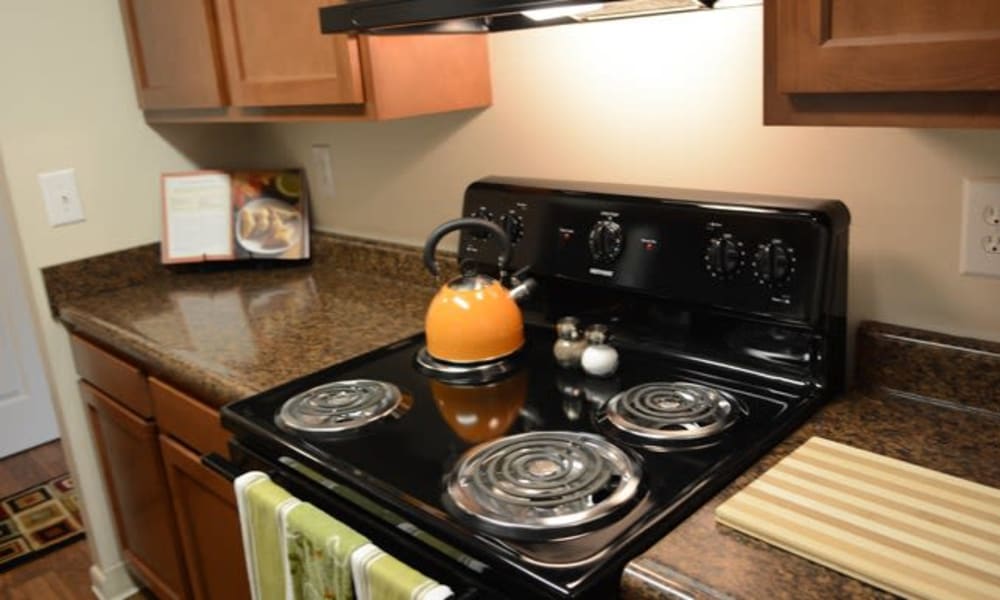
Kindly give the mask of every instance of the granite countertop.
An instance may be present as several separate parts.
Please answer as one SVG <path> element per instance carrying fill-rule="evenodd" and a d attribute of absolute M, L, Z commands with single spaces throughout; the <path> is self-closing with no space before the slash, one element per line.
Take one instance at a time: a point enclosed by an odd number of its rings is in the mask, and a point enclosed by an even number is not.
<path fill-rule="evenodd" d="M 1000 344 L 956 338 L 869 322 L 861 326 L 857 338 L 858 375 L 856 388 L 823 407 L 818 413 L 660 541 L 630 563 L 622 577 L 622 598 L 770 598 L 820 599 L 835 598 L 876 599 L 896 597 L 714 522 L 716 508 L 814 435 L 994 487 L 1000 485 Z"/>
<path fill-rule="evenodd" d="M 323 255 L 302 266 L 171 271 L 148 264 L 148 251 L 130 260 L 119 256 L 101 257 L 104 267 L 95 270 L 78 263 L 60 273 L 45 273 L 54 311 L 69 328 L 111 349 L 141 366 L 148 373 L 163 379 L 215 407 L 256 393 L 422 331 L 425 309 L 435 290 L 433 278 L 423 272 L 416 252 L 392 247 L 378 248 L 365 244 L 335 240 L 332 248 L 318 244 Z M 97 293 L 79 292 L 97 285 L 88 281 L 90 273 L 108 272 L 108 262 L 125 264 L 115 275 L 121 284 Z M 135 277 L 134 272 L 148 270 L 145 277 Z"/>
<path fill-rule="evenodd" d="M 164 271 L 150 247 L 46 269 L 44 275 L 54 312 L 68 327 L 126 356 L 148 372 L 217 407 L 419 332 L 435 283 L 422 270 L 418 253 L 414 249 L 317 236 L 312 264 L 294 267 L 186 272 Z M 992 486 L 1000 486 L 1000 345 L 869 323 L 859 329 L 856 354 L 859 362 L 858 388 L 835 400 L 673 531 L 629 564 L 622 578 L 622 598 L 883 598 L 891 595 L 714 523 L 714 509 L 814 434 Z"/>

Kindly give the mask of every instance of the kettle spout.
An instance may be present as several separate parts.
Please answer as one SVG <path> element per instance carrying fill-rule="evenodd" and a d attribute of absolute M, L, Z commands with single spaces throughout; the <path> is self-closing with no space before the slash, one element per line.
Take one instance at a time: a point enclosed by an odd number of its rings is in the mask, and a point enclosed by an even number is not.
<path fill-rule="evenodd" d="M 525 299 L 534 291 L 537 286 L 537 283 L 535 279 L 529 278 L 519 283 L 508 291 L 509 295 L 515 302 L 520 302 Z"/>

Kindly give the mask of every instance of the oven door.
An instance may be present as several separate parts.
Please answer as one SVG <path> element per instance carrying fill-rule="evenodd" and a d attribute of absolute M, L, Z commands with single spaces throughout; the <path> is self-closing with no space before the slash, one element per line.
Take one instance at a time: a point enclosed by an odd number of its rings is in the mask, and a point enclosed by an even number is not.
<path fill-rule="evenodd" d="M 414 527 L 397 516 L 373 505 L 367 506 L 364 498 L 289 458 L 268 458 L 234 439 L 229 443 L 232 462 L 216 454 L 202 456 L 202 463 L 231 481 L 246 471 L 256 470 L 264 472 L 275 482 L 303 501 L 307 501 L 356 530 L 385 551 L 406 564 L 452 589 L 455 600 L 498 600 L 506 596 L 487 586 L 477 575 L 485 566 Z"/>

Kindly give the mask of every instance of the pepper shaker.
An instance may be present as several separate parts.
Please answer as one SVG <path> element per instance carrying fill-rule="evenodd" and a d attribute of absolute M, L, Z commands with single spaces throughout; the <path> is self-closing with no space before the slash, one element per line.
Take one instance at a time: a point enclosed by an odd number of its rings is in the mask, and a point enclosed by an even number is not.
<path fill-rule="evenodd" d="M 586 338 L 587 346 L 584 350 L 581 357 L 581 365 L 586 373 L 598 377 L 609 377 L 617 370 L 619 359 L 617 350 L 608 344 L 608 330 L 606 325 L 596 324 L 588 327 L 586 331 Z"/>
<path fill-rule="evenodd" d="M 587 341 L 583 337 L 580 330 L 580 321 L 574 317 L 565 317 L 556 322 L 556 330 L 558 338 L 553 347 L 553 355 L 560 366 L 566 368 L 574 368 L 580 366 L 582 354 L 587 345 Z"/>

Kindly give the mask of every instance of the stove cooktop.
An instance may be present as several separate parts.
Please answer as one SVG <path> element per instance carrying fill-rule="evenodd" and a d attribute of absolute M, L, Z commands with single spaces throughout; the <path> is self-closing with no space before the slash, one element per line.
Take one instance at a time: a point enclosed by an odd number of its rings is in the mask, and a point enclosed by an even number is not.
<path fill-rule="evenodd" d="M 551 351 L 555 336 L 548 327 L 528 326 L 523 368 L 491 384 L 474 386 L 448 384 L 422 375 L 414 365 L 424 337 L 419 335 L 223 408 L 223 422 L 241 438 L 253 439 L 254 445 L 298 462 L 355 491 L 457 549 L 482 570 L 528 578 L 555 597 L 582 596 L 627 561 L 663 535 L 795 427 L 819 401 L 812 388 L 746 376 L 738 379 L 724 369 L 621 346 L 619 370 L 613 378 L 599 379 L 556 366 Z M 608 442 L 641 472 L 632 495 L 609 518 L 597 519 L 595 528 L 556 528 L 549 531 L 487 525 L 458 508 L 447 492 L 454 470 L 472 448 L 534 432 L 575 432 Z M 696 391 L 710 389 L 725 396 L 739 414 L 705 438 L 661 444 L 609 425 L 606 408 L 612 400 L 620 404 L 630 403 L 624 391 L 655 382 L 680 382 Z M 335 381 L 359 382 L 379 381 L 399 390 L 404 408 L 351 432 L 309 433 L 280 425 L 277 417 L 290 397 Z M 542 459 L 526 467 L 545 477 L 556 467 Z"/>
<path fill-rule="evenodd" d="M 488 220 L 503 228 L 513 244 L 510 269 L 528 272 L 539 284 L 523 305 L 528 343 L 519 359 L 477 373 L 490 384 L 460 385 L 447 372 L 436 379 L 423 373 L 442 367 L 420 357 L 424 337 L 419 335 L 223 408 L 223 421 L 243 447 L 267 462 L 314 474 L 312 481 L 350 502 L 336 507 L 346 513 L 361 505 L 366 512 L 354 517 L 394 545 L 401 531 L 415 539 L 411 561 L 439 549 L 447 558 L 446 576 L 457 558 L 474 584 L 522 597 L 613 597 L 622 565 L 656 541 L 784 437 L 826 399 L 843 388 L 849 211 L 837 201 L 619 185 L 489 178 L 472 183 L 465 192 L 462 215 Z M 611 326 L 621 365 L 613 378 L 599 379 L 557 367 L 552 352 L 554 322 L 566 315 Z M 460 260 L 487 274 L 498 265 L 499 247 L 490 237 L 462 231 L 458 246 Z M 298 426 L 275 421 L 286 402 L 300 393 L 332 383 L 303 399 Z M 344 413 L 333 419 L 315 414 L 332 406 Z M 349 420 L 358 418 L 365 426 L 350 430 Z"/>

